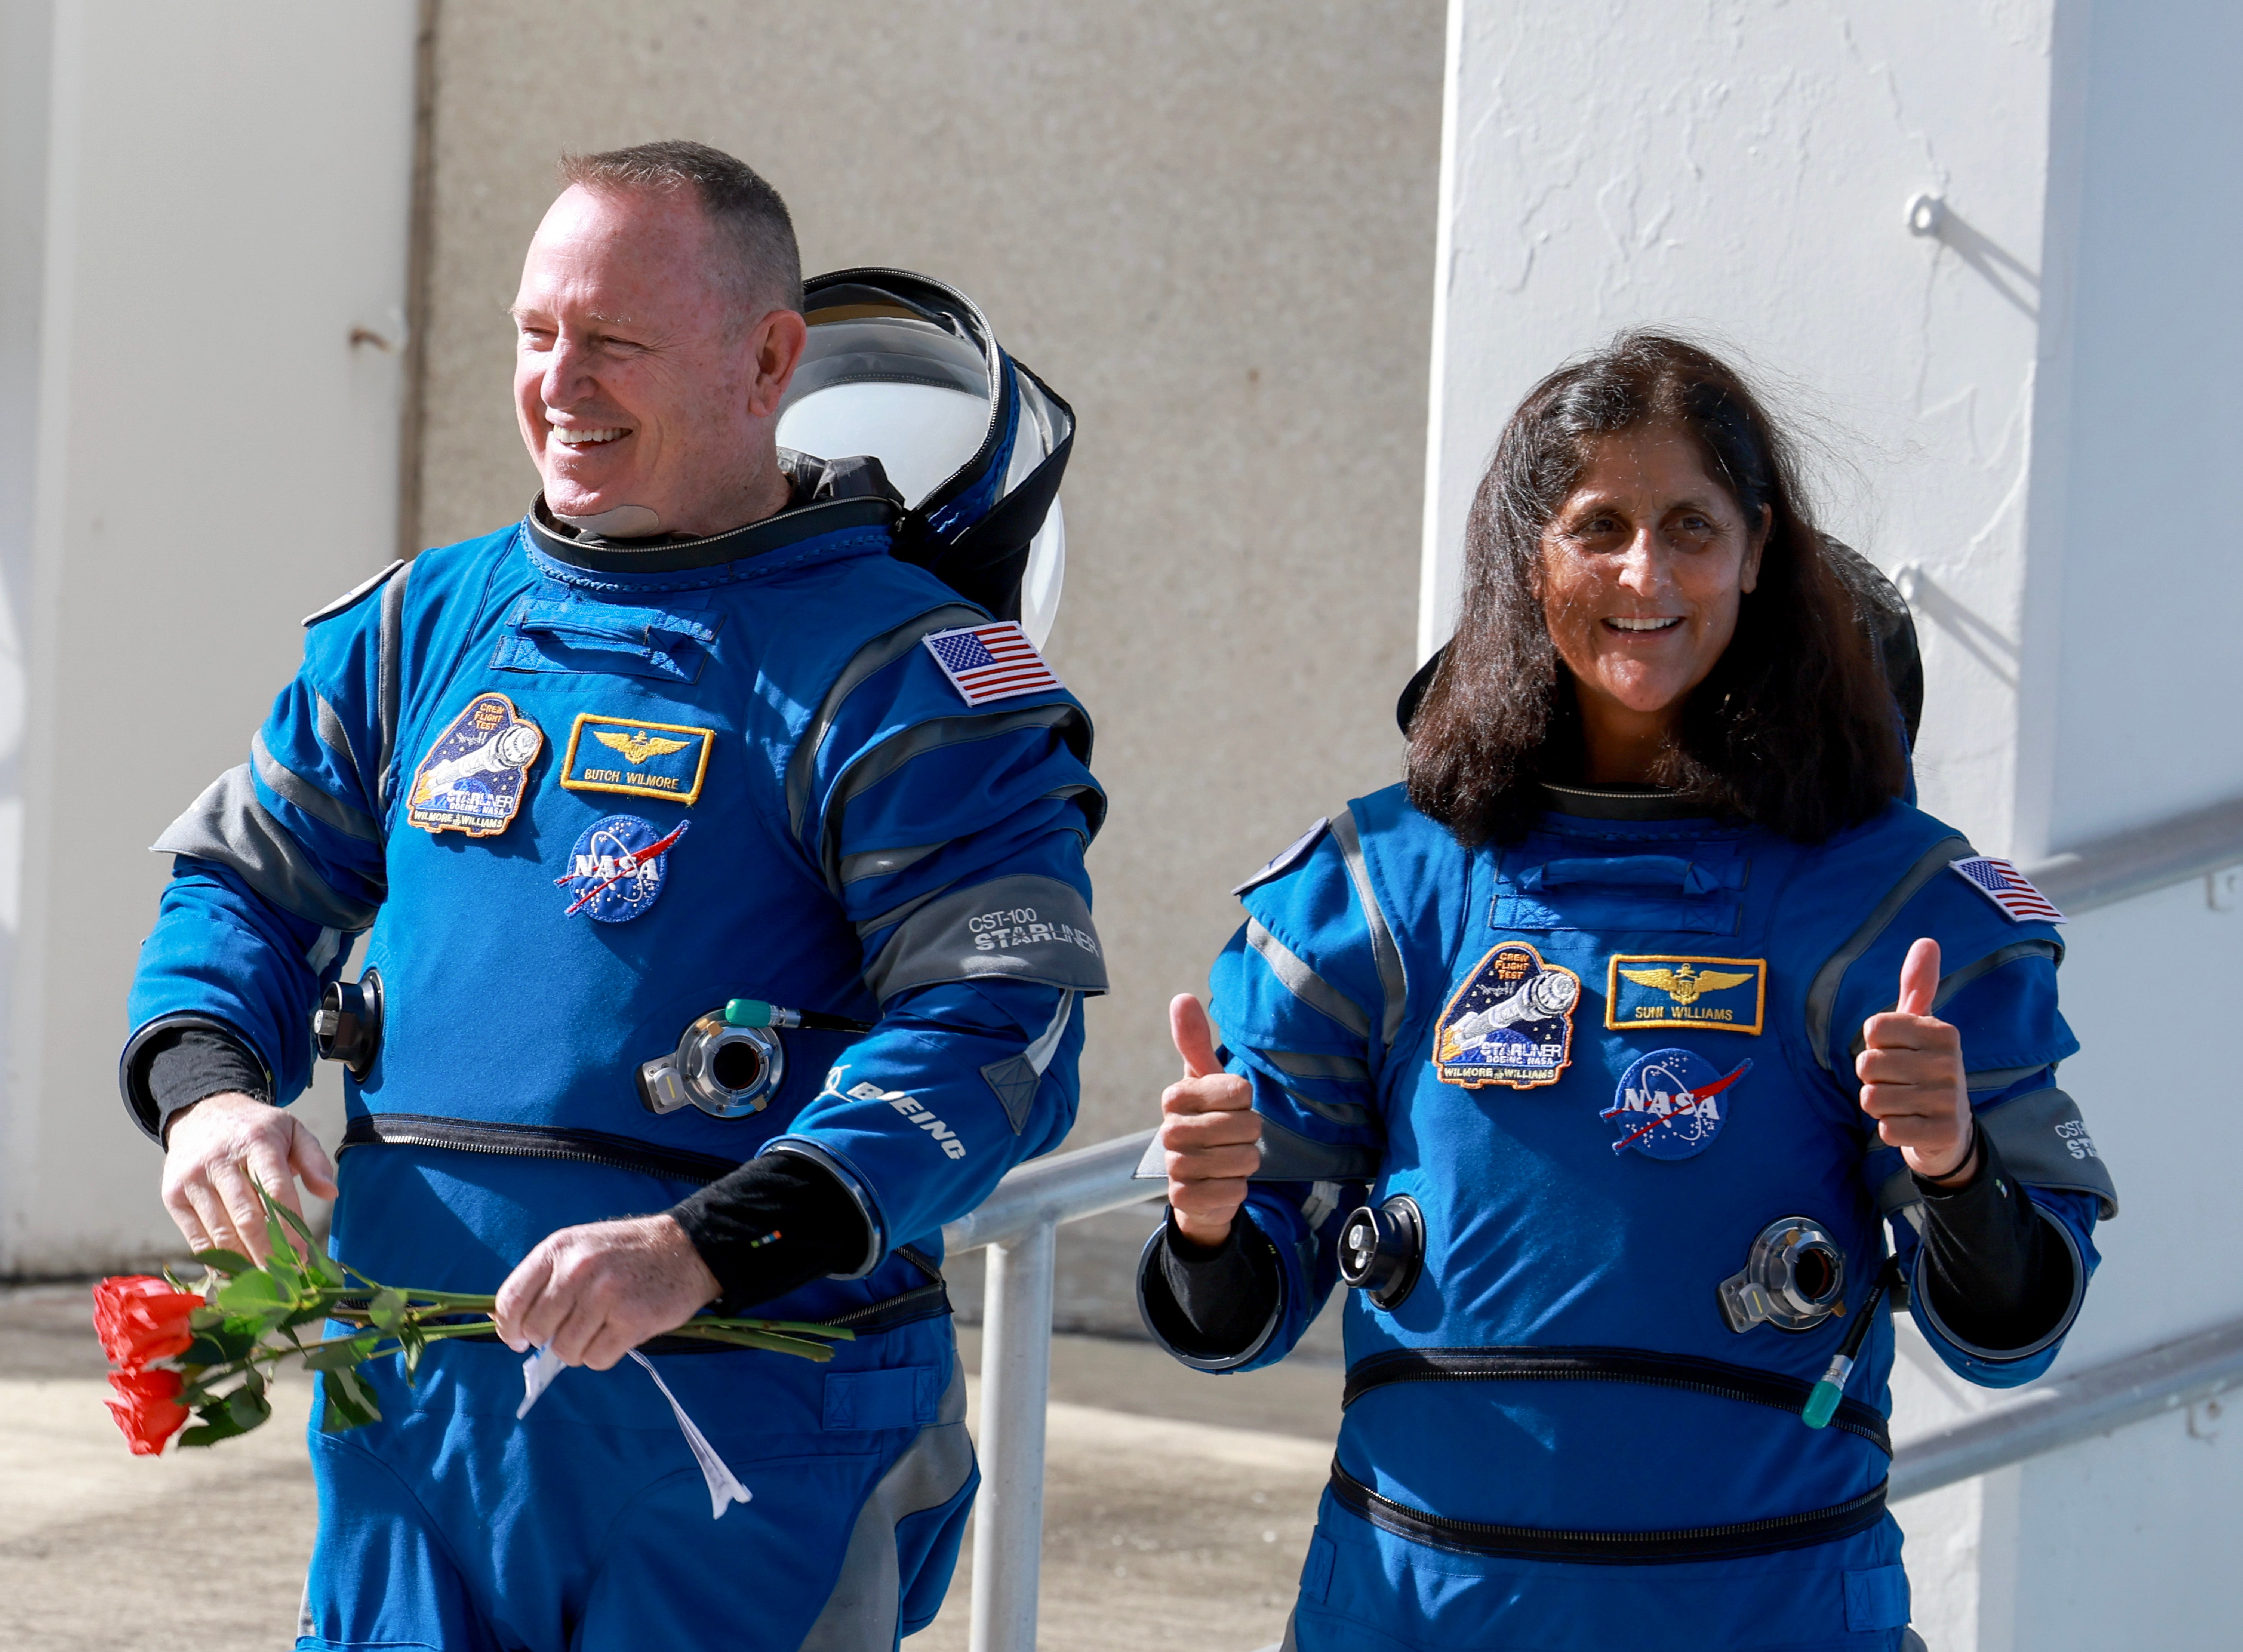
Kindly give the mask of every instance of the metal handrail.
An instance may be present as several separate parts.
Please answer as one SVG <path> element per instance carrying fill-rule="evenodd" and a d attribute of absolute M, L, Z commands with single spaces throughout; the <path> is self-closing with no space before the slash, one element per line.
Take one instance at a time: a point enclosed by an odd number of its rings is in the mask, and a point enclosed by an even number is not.
<path fill-rule="evenodd" d="M 1134 1177 L 1155 1132 L 1150 1129 L 1029 1163 L 1005 1177 L 983 1205 L 943 1231 L 947 1255 L 988 1247 L 979 1438 L 983 1477 L 976 1518 L 970 1652 L 1034 1652 L 1043 1513 L 1043 1472 L 1057 1226 L 1160 1196 L 1163 1183 Z M 2021 1390 L 2011 1404 L 1898 1446 L 1888 1495 L 1896 1502 L 2243 1386 L 2243 1319 Z M 2026 866 L 2034 883 L 2067 914 L 2092 911 L 2243 861 L 2243 798 L 2099 839 Z"/>
<path fill-rule="evenodd" d="M 2243 861 L 2243 798 L 2228 799 L 2140 828 L 2120 832 L 2033 863 L 2024 869 L 2035 885 L 2066 914 L 2077 914 L 2115 904 Z"/>
<path fill-rule="evenodd" d="M 1888 1494 L 1891 1501 L 1911 1498 L 2211 1398 L 2243 1385 L 2243 1319 L 2240 1319 L 2021 1390 L 2017 1402 L 1901 1444 L 1896 1449 Z"/>
<path fill-rule="evenodd" d="M 970 1652 L 1035 1652 L 1043 1513 L 1043 1480 L 1056 1231 L 1058 1225 L 1149 1199 L 1165 1191 L 1165 1183 L 1132 1179 L 1155 1131 L 1148 1130 L 1027 1163 L 1006 1176 L 980 1207 L 943 1230 L 946 1257 L 987 1246 L 978 1440 L 982 1480 L 976 1508 Z"/>

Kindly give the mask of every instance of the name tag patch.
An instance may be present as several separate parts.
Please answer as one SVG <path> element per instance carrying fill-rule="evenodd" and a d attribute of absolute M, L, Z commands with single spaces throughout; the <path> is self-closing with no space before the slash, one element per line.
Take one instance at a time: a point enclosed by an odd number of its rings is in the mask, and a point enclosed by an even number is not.
<path fill-rule="evenodd" d="M 1617 1126 L 1619 1136 L 1611 1145 L 1615 1155 L 1631 1149 L 1650 1158 L 1672 1162 L 1692 1157 L 1711 1147 L 1726 1123 L 1728 1090 L 1752 1069 L 1749 1059 L 1726 1074 L 1694 1054 L 1680 1049 L 1665 1049 L 1639 1057 L 1624 1073 L 1613 1104 L 1600 1116 Z"/>
<path fill-rule="evenodd" d="M 502 833 L 514 818 L 523 795 L 527 772 L 543 747 L 542 730 L 517 711 L 507 695 L 491 692 L 477 695 L 439 735 L 415 771 L 408 796 L 408 822 L 432 833 L 457 829 L 472 838 Z"/>
<path fill-rule="evenodd" d="M 575 719 L 562 769 L 561 786 L 571 791 L 616 792 L 661 798 L 686 806 L 695 803 L 701 793 L 717 732 L 711 728 L 637 721 L 583 712 Z"/>
<path fill-rule="evenodd" d="M 1580 978 L 1565 967 L 1546 963 L 1533 945 L 1512 941 L 1494 947 L 1475 968 L 1446 1006 L 1435 1028 L 1433 1058 L 1439 1082 L 1472 1089 L 1495 1084 L 1522 1089 L 1553 1084 L 1570 1061 L 1572 1014 L 1580 995 Z"/>
<path fill-rule="evenodd" d="M 1759 1035 L 1763 1031 L 1768 966 L 1766 960 L 1654 954 L 1613 956 L 1608 968 L 1606 1026 L 1615 1030 L 1662 1027 Z"/>

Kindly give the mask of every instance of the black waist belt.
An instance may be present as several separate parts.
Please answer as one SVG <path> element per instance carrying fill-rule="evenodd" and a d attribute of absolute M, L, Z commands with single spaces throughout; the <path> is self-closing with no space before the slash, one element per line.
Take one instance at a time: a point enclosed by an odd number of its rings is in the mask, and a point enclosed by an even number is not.
<path fill-rule="evenodd" d="M 467 1121 L 408 1114 L 376 1114 L 358 1116 L 348 1122 L 341 1141 L 341 1148 L 380 1144 L 442 1148 L 463 1151 L 590 1163 L 706 1187 L 739 1167 L 741 1161 L 669 1148 L 600 1131 Z"/>
<path fill-rule="evenodd" d="M 1438 1517 L 1389 1499 L 1356 1480 L 1334 1460 L 1330 1484 L 1336 1500 L 1379 1529 L 1429 1547 L 1481 1556 L 1563 1561 L 1575 1563 L 1630 1565 L 1743 1557 L 1808 1547 L 1856 1534 L 1876 1525 L 1883 1517 L 1887 1488 L 1884 1481 L 1849 1501 L 1808 1513 L 1703 1527 L 1643 1532 L 1573 1531 L 1483 1523 Z"/>
<path fill-rule="evenodd" d="M 1475 1380 L 1600 1380 L 1688 1390 L 1799 1413 L 1813 1390 L 1808 1380 L 1706 1359 L 1622 1348 L 1587 1347 L 1395 1349 L 1357 1363 L 1347 1373 L 1344 1407 L 1374 1388 L 1398 1382 Z M 1848 1397 L 1842 1400 L 1830 1425 L 1869 1441 L 1889 1457 L 1892 1452 L 1886 1419 L 1872 1406 Z"/>
<path fill-rule="evenodd" d="M 663 1147 L 603 1132 L 464 1121 L 406 1114 L 382 1114 L 355 1116 L 347 1125 L 340 1146 L 402 1145 L 594 1163 L 705 1187 L 740 1167 L 738 1161 Z M 908 1245 L 893 1252 L 926 1276 L 928 1283 L 818 1323 L 872 1335 L 953 1311 L 941 1269 L 926 1256 Z M 663 1336 L 643 1345 L 649 1353 L 710 1353 L 738 1351 L 702 1338 Z M 479 1341 L 484 1337 L 472 1336 L 454 1340 Z"/>

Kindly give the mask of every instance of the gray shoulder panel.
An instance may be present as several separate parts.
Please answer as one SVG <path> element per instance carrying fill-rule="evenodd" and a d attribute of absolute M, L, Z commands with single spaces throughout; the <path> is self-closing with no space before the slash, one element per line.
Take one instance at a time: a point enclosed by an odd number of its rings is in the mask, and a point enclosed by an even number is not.
<path fill-rule="evenodd" d="M 919 907 L 899 925 L 864 973 L 866 985 L 881 1002 L 902 990 L 941 982 L 989 978 L 1017 980 L 1088 994 L 1102 994 L 1108 988 L 1102 953 L 1086 900 L 1072 886 L 1055 879 L 1031 873 L 1014 873 L 945 893 Z"/>
<path fill-rule="evenodd" d="M 1367 1039 L 1373 1035 L 1371 1020 L 1361 1008 L 1324 980 L 1256 920 L 1249 919 L 1245 931 L 1249 946 L 1262 956 L 1274 974 L 1293 996 L 1353 1034 Z"/>
<path fill-rule="evenodd" d="M 255 892 L 281 908 L 319 925 L 352 933 L 371 927 L 376 909 L 349 901 L 332 890 L 302 847 L 259 803 L 249 765 L 244 764 L 221 776 L 151 846 L 153 852 L 194 856 L 231 866 Z"/>
<path fill-rule="evenodd" d="M 922 613 L 864 644 L 846 664 L 826 692 L 793 749 L 786 773 L 785 792 L 791 832 L 799 839 L 807 808 L 818 751 L 849 695 L 866 680 L 904 656 L 926 635 L 935 630 L 987 620 L 980 610 L 953 603 Z"/>
<path fill-rule="evenodd" d="M 347 610 L 381 585 L 408 564 L 406 559 L 399 558 L 347 591 L 305 617 L 301 623 L 306 630 Z"/>
<path fill-rule="evenodd" d="M 1371 935 L 1384 1001 L 1380 1031 L 1381 1043 L 1391 1048 L 1398 1032 L 1406 1006 L 1407 983 L 1404 964 L 1390 925 L 1372 887 L 1351 809 L 1344 809 L 1331 822 L 1331 832 L 1340 848 Z"/>
<path fill-rule="evenodd" d="M 1831 1070 L 1828 1039 L 1836 997 L 1847 971 L 1867 952 L 1909 901 L 1946 866 L 1957 852 L 1966 856 L 1974 852 L 1961 834 L 1950 834 L 1930 846 L 1885 895 L 1846 943 L 1822 965 L 1809 988 L 1805 1005 L 1806 1031 L 1815 1060 L 1827 1071 Z"/>
<path fill-rule="evenodd" d="M 1251 890 L 1287 873 L 1301 863 L 1321 839 L 1330 823 L 1328 817 L 1319 817 L 1302 835 L 1254 873 L 1233 887 L 1229 893 L 1235 897 L 1241 897 Z"/>
<path fill-rule="evenodd" d="M 2072 1098 L 2058 1088 L 2031 1092 L 1980 1112 L 1977 1123 L 1993 1142 L 2010 1173 L 2024 1184 L 2091 1195 L 2098 1200 L 2100 1220 L 2114 1219 L 2118 1210 L 2115 1183 Z"/>

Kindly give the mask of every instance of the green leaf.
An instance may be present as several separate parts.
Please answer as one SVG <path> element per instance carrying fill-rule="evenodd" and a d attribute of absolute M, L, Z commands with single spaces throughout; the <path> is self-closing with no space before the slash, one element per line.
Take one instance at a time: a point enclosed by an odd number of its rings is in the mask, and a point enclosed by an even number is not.
<path fill-rule="evenodd" d="M 399 1335 L 404 1356 L 404 1372 L 408 1386 L 417 1383 L 418 1368 L 428 1345 L 425 1338 L 416 1326 L 408 1324 L 401 1329 Z"/>
<path fill-rule="evenodd" d="M 290 1212 L 253 1177 L 252 1183 L 266 1214 L 270 1236 L 279 1242 L 273 1256 L 276 1261 L 284 1250 L 291 1264 L 300 1259 L 294 1241 L 287 1231 L 286 1218 Z"/>
<path fill-rule="evenodd" d="M 281 1301 L 281 1292 L 271 1275 L 260 1269 L 237 1274 L 218 1291 L 216 1302 L 232 1315 L 259 1317 Z"/>
<path fill-rule="evenodd" d="M 225 1315 L 222 1310 L 208 1306 L 194 1310 L 191 1312 L 188 1323 L 191 1330 L 199 1332 L 210 1331 L 223 1323 Z"/>
<path fill-rule="evenodd" d="M 272 1407 L 260 1392 L 246 1385 L 228 1397 L 227 1415 L 243 1433 L 259 1426 L 272 1415 Z"/>
<path fill-rule="evenodd" d="M 389 1334 L 396 1334 L 407 1311 L 407 1302 L 404 1296 L 394 1289 L 385 1288 L 372 1298 L 368 1307 L 368 1317 L 378 1328 Z"/>
<path fill-rule="evenodd" d="M 371 1334 L 333 1344 L 312 1351 L 306 1357 L 305 1362 L 307 1368 L 321 1372 L 352 1368 L 372 1355 L 378 1339 Z"/>
<path fill-rule="evenodd" d="M 213 1248 L 196 1251 L 192 1254 L 191 1259 L 218 1271 L 230 1276 L 251 1272 L 257 1266 L 246 1257 L 231 1249 Z"/>
<path fill-rule="evenodd" d="M 250 1365 L 244 1372 L 245 1386 L 251 1393 L 261 1397 L 265 1392 L 266 1385 L 265 1375 L 255 1365 Z"/>
<path fill-rule="evenodd" d="M 378 1417 L 357 1403 L 351 1392 L 354 1385 L 347 1370 L 337 1369 L 322 1372 L 320 1379 L 324 1401 L 322 1432 L 340 1433 L 376 1421 Z"/>
<path fill-rule="evenodd" d="M 222 1325 L 201 1329 L 180 1359 L 183 1365 L 207 1367 L 229 1364 L 244 1357 L 256 1345 L 254 1333 L 245 1334 Z"/>
<path fill-rule="evenodd" d="M 178 1445 L 183 1447 L 206 1447 L 226 1439 L 238 1436 L 246 1431 L 233 1425 L 231 1420 L 223 1419 L 214 1423 L 187 1428 L 178 1435 Z"/>
<path fill-rule="evenodd" d="M 380 1420 L 381 1413 L 371 1387 L 354 1369 L 340 1368 L 323 1373 L 322 1381 L 332 1392 L 338 1386 L 345 1392 L 353 1408 L 362 1413 L 367 1421 Z"/>

